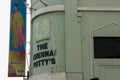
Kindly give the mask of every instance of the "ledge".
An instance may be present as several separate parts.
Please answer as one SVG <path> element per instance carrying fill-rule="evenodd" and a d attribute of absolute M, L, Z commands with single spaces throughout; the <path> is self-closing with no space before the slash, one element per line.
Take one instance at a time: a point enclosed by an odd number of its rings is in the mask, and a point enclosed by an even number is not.
<path fill-rule="evenodd" d="M 78 9 L 76 10 L 81 11 L 103 11 L 107 12 L 114 11 L 115 13 L 115 11 L 119 12 L 120 10 L 120 8 L 118 7 L 78 7 Z"/>
<path fill-rule="evenodd" d="M 50 6 L 42 8 L 39 9 L 35 11 L 32 15 L 32 19 L 39 15 L 50 12 L 55 12 L 64 11 L 64 6 L 62 5 L 57 5 L 55 6 Z"/>
<path fill-rule="evenodd" d="M 41 8 L 37 10 L 33 13 L 31 18 L 33 19 L 37 16 L 42 14 L 50 12 L 54 12 L 65 11 L 64 6 L 65 5 L 56 5 L 54 6 L 49 6 L 42 8 Z M 92 11 L 96 12 L 100 11 L 103 12 L 101 11 L 106 12 L 113 12 L 111 11 L 116 12 L 120 12 L 120 8 L 118 7 L 78 7 L 77 10 L 80 11 L 90 11 L 94 12 Z"/>

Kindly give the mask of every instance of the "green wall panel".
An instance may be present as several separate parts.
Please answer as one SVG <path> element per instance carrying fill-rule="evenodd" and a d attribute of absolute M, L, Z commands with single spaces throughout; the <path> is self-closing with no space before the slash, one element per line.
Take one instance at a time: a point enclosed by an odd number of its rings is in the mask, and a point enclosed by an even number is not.
<path fill-rule="evenodd" d="M 51 13 L 47 14 L 49 13 L 47 13 L 43 15 L 41 15 L 37 17 L 32 20 L 33 25 L 32 26 L 32 30 L 31 28 L 33 35 L 31 39 L 32 41 L 32 50 L 33 54 L 31 55 L 33 55 L 39 52 L 37 49 L 38 49 L 37 46 L 37 45 L 47 43 L 48 45 L 48 49 L 45 50 L 56 50 L 56 54 L 55 58 L 56 60 L 55 69 L 56 73 L 57 71 L 64 72 L 65 70 L 65 47 L 64 43 L 65 45 L 64 41 L 65 43 L 64 38 L 64 12 L 55 12 Z M 48 39 L 42 40 L 38 42 L 36 42 L 36 29 L 36 25 L 42 22 L 43 21 L 45 20 L 48 20 L 49 22 L 49 26 L 50 30 L 49 35 L 50 33 L 50 38 Z M 32 68 L 33 64 L 32 66 L 33 62 L 33 57 L 31 57 L 32 61 L 31 59 L 31 69 L 33 69 L 32 71 L 32 75 L 37 75 L 45 73 L 50 73 L 51 71 L 51 66 L 54 66 L 50 64 L 39 67 L 35 68 Z M 39 34 L 37 35 L 38 37 L 39 35 Z M 42 50 L 40 51 L 45 51 L 43 50 Z M 44 59 L 46 59 L 45 57 Z"/>
<path fill-rule="evenodd" d="M 67 73 L 66 76 L 67 80 L 83 80 L 82 77 L 83 76 L 82 73 Z"/>
<path fill-rule="evenodd" d="M 77 7 L 77 0 L 65 0 L 65 41 L 66 57 L 66 72 L 80 72 L 82 71 L 82 67 L 81 54 L 81 27 L 79 21 L 78 23 L 77 9 L 76 11 Z"/>
<path fill-rule="evenodd" d="M 119 36 L 119 34 L 120 34 L 118 29 L 120 28 L 119 23 L 120 23 L 119 19 L 120 21 L 120 18 L 118 17 L 120 13 L 120 12 L 82 12 L 81 23 L 82 31 L 81 29 L 82 33 L 82 54 L 83 66 L 84 78 L 85 80 L 89 80 L 92 76 L 93 77 L 94 72 L 93 61 L 94 57 L 93 56 L 93 49 L 94 51 L 93 46 L 92 35 L 97 36 L 103 36 L 107 35 L 114 36 Z"/>

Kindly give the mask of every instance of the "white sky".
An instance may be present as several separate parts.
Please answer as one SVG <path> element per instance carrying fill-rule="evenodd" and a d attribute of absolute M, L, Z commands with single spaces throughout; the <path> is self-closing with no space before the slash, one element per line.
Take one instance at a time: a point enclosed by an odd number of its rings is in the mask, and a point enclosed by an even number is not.
<path fill-rule="evenodd" d="M 12 77 L 14 78 L 7 77 L 8 75 L 7 76 L 8 68 L 8 61 L 9 47 L 9 33 L 10 29 L 9 31 L 10 27 L 10 4 L 11 6 L 10 1 L 12 0 L 0 0 L 0 80 L 22 80 L 24 79 L 19 77 L 17 78 L 16 78 Z M 27 42 L 31 41 L 30 40 L 30 14 L 27 14 L 27 35 L 26 33 L 27 37 Z M 27 43 L 27 55 L 29 51 L 29 43 Z M 30 5 L 30 0 L 28 0 L 27 1 Z M 26 12 L 29 13 L 29 10 Z M 29 64 L 28 62 L 27 64 Z M 28 67 L 27 68 L 28 70 Z"/>

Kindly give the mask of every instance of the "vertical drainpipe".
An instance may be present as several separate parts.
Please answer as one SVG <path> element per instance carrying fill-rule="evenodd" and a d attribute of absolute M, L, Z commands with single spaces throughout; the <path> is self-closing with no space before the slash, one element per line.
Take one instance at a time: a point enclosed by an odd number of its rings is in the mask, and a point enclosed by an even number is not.
<path fill-rule="evenodd" d="M 32 61 L 33 49 L 32 51 L 33 47 L 33 42 L 32 38 L 33 34 L 33 28 L 32 30 L 33 26 L 32 28 L 32 20 L 29 20 L 31 21 L 30 24 L 31 24 L 30 28 L 31 27 L 30 37 L 31 35 L 30 40 L 30 65 L 29 69 L 30 73 L 29 71 L 29 77 L 33 76 L 32 75 L 32 65 L 33 67 L 32 63 L 31 65 Z M 32 19 L 32 10 L 30 8 L 30 15 L 31 13 L 30 18 Z M 30 0 L 31 6 L 32 9 L 32 0 Z"/>

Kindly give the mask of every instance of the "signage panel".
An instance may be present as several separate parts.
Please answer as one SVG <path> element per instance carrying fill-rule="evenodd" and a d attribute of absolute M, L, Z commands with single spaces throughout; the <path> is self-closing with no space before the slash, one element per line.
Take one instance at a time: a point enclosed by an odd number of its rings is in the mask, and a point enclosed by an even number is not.
<path fill-rule="evenodd" d="M 25 1 L 27 0 L 11 0 L 11 7 L 10 22 L 10 40 L 9 51 L 8 72 L 8 76 L 11 77 L 21 77 L 25 76 L 25 49 L 26 33 L 26 10 Z"/>

